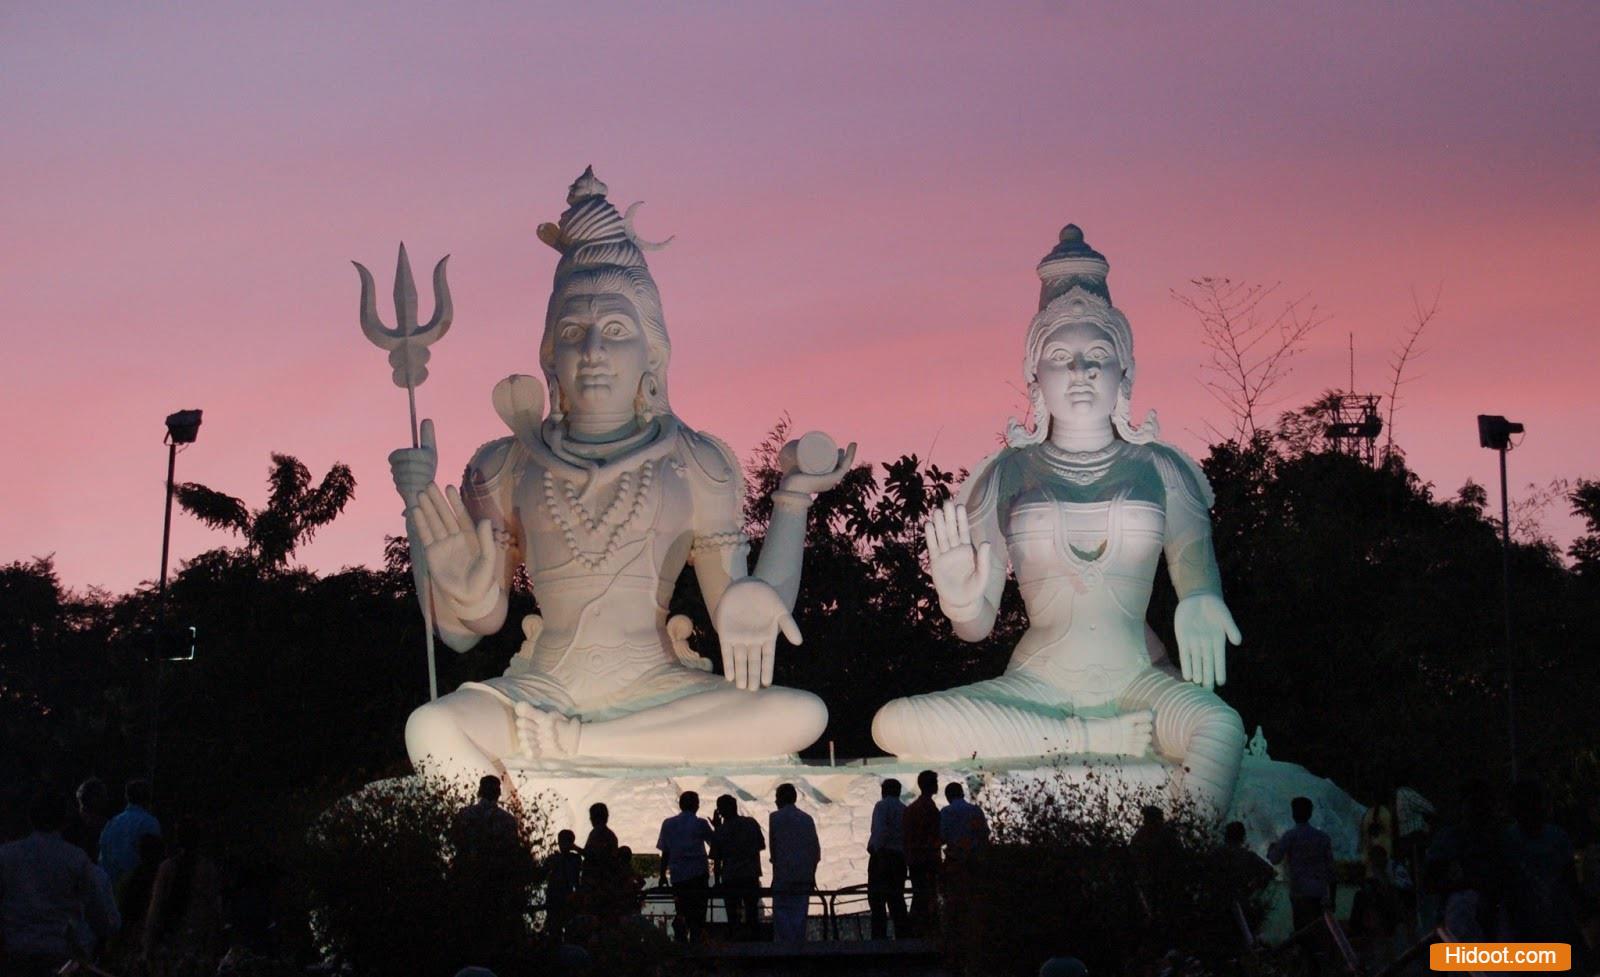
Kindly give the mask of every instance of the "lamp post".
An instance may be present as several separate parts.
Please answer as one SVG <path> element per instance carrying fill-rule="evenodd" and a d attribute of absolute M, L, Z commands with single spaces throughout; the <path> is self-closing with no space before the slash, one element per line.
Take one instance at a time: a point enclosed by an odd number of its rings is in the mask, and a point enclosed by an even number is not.
<path fill-rule="evenodd" d="M 158 585 L 158 627 L 156 639 L 155 669 L 151 682 L 150 711 L 150 728 L 147 759 L 148 779 L 154 785 L 158 741 L 161 661 L 167 657 L 167 645 L 169 640 L 167 587 L 170 546 L 170 532 L 174 491 L 175 460 L 178 446 L 195 443 L 202 420 L 202 410 L 195 409 L 175 411 L 165 419 L 167 430 L 165 442 L 169 447 L 160 575 Z"/>
<path fill-rule="evenodd" d="M 1507 454 L 1512 447 L 1511 436 L 1524 433 L 1524 425 L 1497 415 L 1477 415 L 1480 447 L 1498 452 L 1502 503 L 1502 566 L 1503 616 L 1505 642 L 1504 648 L 1506 673 L 1509 748 L 1511 780 L 1515 783 L 1518 779 L 1518 758 L 1516 728 L 1515 661 L 1512 645 L 1512 635 L 1510 577 L 1510 547 Z"/>

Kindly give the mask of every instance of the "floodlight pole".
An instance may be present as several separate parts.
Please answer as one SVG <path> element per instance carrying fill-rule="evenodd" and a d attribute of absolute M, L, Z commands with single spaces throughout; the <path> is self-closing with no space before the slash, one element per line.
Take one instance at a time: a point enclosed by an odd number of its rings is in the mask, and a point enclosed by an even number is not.
<path fill-rule="evenodd" d="M 168 628 L 168 579 L 172 510 L 175 491 L 175 460 L 179 444 L 190 444 L 195 441 L 202 421 L 202 410 L 181 410 L 170 415 L 164 420 L 168 431 L 165 440 L 169 450 L 166 484 L 161 564 L 158 586 L 158 626 L 152 675 L 150 682 L 150 714 L 147 750 L 147 778 L 154 789 L 159 733 L 160 686 L 163 662 L 167 656 Z"/>
<path fill-rule="evenodd" d="M 175 463 L 177 443 L 169 434 L 166 439 L 169 449 L 162 544 L 161 566 L 158 587 L 158 621 L 150 698 L 150 730 L 147 748 L 147 778 L 154 790 L 158 750 L 161 673 L 166 651 L 166 640 L 168 625 L 168 610 L 167 591 L 170 545 L 170 533 L 174 493 Z"/>
<path fill-rule="evenodd" d="M 1512 608 L 1510 578 L 1510 547 L 1507 457 L 1509 446 L 1508 442 L 1502 442 L 1498 448 L 1502 502 L 1502 574 L 1504 641 L 1505 656 L 1510 764 L 1511 781 L 1515 784 L 1518 780 L 1517 713 L 1515 682 L 1515 656 L 1512 643 Z"/>
<path fill-rule="evenodd" d="M 166 604 L 170 543 L 170 532 L 174 494 L 175 461 L 177 450 L 177 444 L 169 435 L 167 439 L 169 450 L 169 456 L 166 480 L 166 494 L 161 563 L 158 591 L 159 610 L 162 626 L 165 627 Z"/>
<path fill-rule="evenodd" d="M 1500 415 L 1477 415 L 1480 447 L 1497 451 L 1499 457 L 1501 500 L 1502 572 L 1504 647 L 1506 678 L 1507 723 L 1511 778 L 1514 783 L 1518 779 L 1517 718 L 1515 686 L 1515 656 L 1513 647 L 1512 606 L 1510 579 L 1510 558 L 1511 546 L 1507 465 L 1507 453 L 1513 447 L 1510 436 L 1524 433 L 1525 427 L 1522 423 L 1510 421 Z"/>

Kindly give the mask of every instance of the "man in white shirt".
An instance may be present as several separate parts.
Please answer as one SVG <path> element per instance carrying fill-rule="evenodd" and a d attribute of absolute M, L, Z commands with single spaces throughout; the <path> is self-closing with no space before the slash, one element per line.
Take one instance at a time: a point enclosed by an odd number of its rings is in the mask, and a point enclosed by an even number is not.
<path fill-rule="evenodd" d="M 769 816 L 768 835 L 772 868 L 774 938 L 775 942 L 799 942 L 805 939 L 810 894 L 814 891 L 816 869 L 821 857 L 820 844 L 813 819 L 796 806 L 797 792 L 793 784 L 783 783 L 776 790 L 777 810 Z"/>
<path fill-rule="evenodd" d="M 53 973 L 72 958 L 89 955 L 92 947 L 81 945 L 81 935 L 86 926 L 93 939 L 102 942 L 120 928 L 120 920 L 107 878 L 79 847 L 62 839 L 61 830 L 68 816 L 68 801 L 62 796 L 47 793 L 34 802 L 29 816 L 34 831 L 26 838 L 0 846 L 0 938 L 3 942 L 8 974 Z"/>
<path fill-rule="evenodd" d="M 679 797 L 680 813 L 663 821 L 657 845 L 662 854 L 664 873 L 663 882 L 673 888 L 675 896 L 674 936 L 680 942 L 699 942 L 705 926 L 709 884 L 707 845 L 713 835 L 712 827 L 697 815 L 700 800 L 696 791 L 685 791 Z"/>
<path fill-rule="evenodd" d="M 867 846 L 869 854 L 868 873 L 868 897 L 873 939 L 886 939 L 888 917 L 893 916 L 895 938 L 902 939 L 909 935 L 904 891 L 907 874 L 905 851 L 904 819 L 906 808 L 900 797 L 902 786 L 898 780 L 891 778 L 882 782 L 881 799 L 874 807 L 871 822 L 871 832 Z"/>

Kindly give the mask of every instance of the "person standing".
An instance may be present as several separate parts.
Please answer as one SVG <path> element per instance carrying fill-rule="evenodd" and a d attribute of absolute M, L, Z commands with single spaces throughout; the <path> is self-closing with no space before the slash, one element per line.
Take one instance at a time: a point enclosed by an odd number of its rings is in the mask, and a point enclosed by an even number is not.
<path fill-rule="evenodd" d="M 101 835 L 107 823 L 110 803 L 109 792 L 104 782 L 97 777 L 89 777 L 80 784 L 76 792 L 77 809 L 74 817 L 70 819 L 63 831 L 63 838 L 84 850 L 91 860 L 98 859 Z"/>
<path fill-rule="evenodd" d="M 810 896 L 815 888 L 815 873 L 821 857 L 820 844 L 813 819 L 796 806 L 797 792 L 793 784 L 783 783 L 776 790 L 777 809 L 769 817 L 768 834 L 771 846 L 774 940 L 778 942 L 799 942 L 805 939 Z"/>
<path fill-rule="evenodd" d="M 963 786 L 958 782 L 951 782 L 946 786 L 945 793 L 948 805 L 939 813 L 940 840 L 944 843 L 946 861 L 952 864 L 963 865 L 974 852 L 986 846 L 989 840 L 989 828 L 986 817 L 980 808 L 965 799 Z"/>
<path fill-rule="evenodd" d="M 925 769 L 917 777 L 919 796 L 906 810 L 904 817 L 904 839 L 908 874 L 912 891 L 910 921 L 914 935 L 926 936 L 931 933 L 937 910 L 941 844 L 940 813 L 935 800 L 938 787 L 937 773 Z"/>
<path fill-rule="evenodd" d="M 210 973 L 225 951 L 223 889 L 220 869 L 209 854 L 209 834 L 192 820 L 182 819 L 175 823 L 168 855 L 160 863 L 154 879 L 141 936 L 144 961 L 158 974 L 182 973 L 186 965 Z"/>
<path fill-rule="evenodd" d="M 758 821 L 738 812 L 736 798 L 725 793 L 718 798 L 713 819 L 712 854 L 717 870 L 717 885 L 722 895 L 731 931 L 752 940 L 759 933 L 760 915 L 760 885 L 761 869 L 760 854 L 767 846 Z"/>
<path fill-rule="evenodd" d="M 609 827 L 609 809 L 605 803 L 595 802 L 588 808 L 591 829 L 583 846 L 583 864 L 580 884 L 581 900 L 604 926 L 627 914 L 631 892 L 626 891 L 625 878 L 631 866 L 623 862 L 617 837 Z"/>
<path fill-rule="evenodd" d="M 576 845 L 575 833 L 569 829 L 562 829 L 557 836 L 558 850 L 549 857 L 547 864 L 546 897 L 546 925 L 549 933 L 560 939 L 571 911 L 570 902 L 579 884 L 583 867 L 583 855 Z"/>
<path fill-rule="evenodd" d="M 457 850 L 457 857 L 469 860 L 491 859 L 501 854 L 504 849 L 517 847 L 518 841 L 518 827 L 515 817 L 499 805 L 502 790 L 500 778 L 490 775 L 481 778 L 475 802 L 458 811 L 452 825 L 452 839 Z"/>
<path fill-rule="evenodd" d="M 1576 874 L 1575 848 L 1566 831 L 1548 820 L 1548 806 L 1541 783 L 1527 779 L 1514 785 L 1512 796 L 1513 823 L 1503 832 L 1503 849 L 1506 854 L 1508 884 L 1506 906 L 1511 940 L 1565 942 L 1572 946 L 1572 960 L 1574 972 L 1592 973 L 1573 895 L 1581 890 Z"/>
<path fill-rule="evenodd" d="M 974 854 L 988 844 L 989 828 L 982 810 L 965 799 L 963 785 L 953 780 L 945 788 L 947 804 L 939 813 L 940 838 L 944 845 L 944 864 L 942 876 L 942 925 L 947 938 L 960 941 L 971 921 L 969 893 L 972 885 L 969 873 Z"/>
<path fill-rule="evenodd" d="M 86 923 L 92 940 L 103 942 L 120 928 L 120 920 L 105 875 L 80 848 L 62 839 L 61 831 L 69 815 L 66 796 L 47 792 L 36 799 L 28 812 L 32 833 L 25 838 L 0 846 L 0 945 L 4 946 L 5 973 L 22 975 L 53 974 L 74 957 L 87 953 L 92 948 L 81 945 L 81 928 Z"/>
<path fill-rule="evenodd" d="M 1275 878 L 1276 872 L 1270 864 L 1246 845 L 1247 835 L 1245 825 L 1240 821 L 1231 821 L 1224 828 L 1224 846 L 1216 853 L 1217 873 L 1222 881 L 1228 904 L 1219 911 L 1219 927 L 1235 930 L 1239 937 L 1239 949 L 1248 950 L 1254 943 L 1256 938 L 1249 926 L 1244 910 L 1251 900 Z"/>
<path fill-rule="evenodd" d="M 665 875 L 664 882 L 673 888 L 675 900 L 674 936 L 680 942 L 699 942 L 704 932 L 709 884 L 707 844 L 712 838 L 712 827 L 697 815 L 700 801 L 696 791 L 684 791 L 679 798 L 680 813 L 663 821 L 656 848 L 661 852 Z"/>
<path fill-rule="evenodd" d="M 447 878 L 460 907 L 462 935 L 468 952 L 481 959 L 489 959 L 514 942 L 520 932 L 534 874 L 534 857 L 523 841 L 516 817 L 499 805 L 502 787 L 500 777 L 489 775 L 480 778 L 476 801 L 458 811 L 450 828 L 450 839 L 455 849 Z"/>
<path fill-rule="evenodd" d="M 1313 802 L 1307 797 L 1296 797 L 1291 802 L 1291 812 L 1295 825 L 1269 847 L 1268 860 L 1275 865 L 1287 861 L 1289 876 L 1290 900 L 1294 930 L 1298 932 L 1320 919 L 1326 910 L 1332 906 L 1334 863 L 1329 835 L 1309 824 L 1313 811 Z M 1302 944 L 1310 972 L 1314 975 L 1320 971 L 1315 947 L 1320 940 L 1306 939 Z"/>
<path fill-rule="evenodd" d="M 140 840 L 147 835 L 161 836 L 160 822 L 148 809 L 153 794 L 149 781 L 134 780 L 127 783 L 125 789 L 126 808 L 106 824 L 101 834 L 99 848 L 99 863 L 109 879 L 114 890 L 118 890 L 140 863 Z"/>
<path fill-rule="evenodd" d="M 602 887 L 609 882 L 617 866 L 619 843 L 616 835 L 609 827 L 609 810 L 606 804 L 597 802 L 589 807 L 591 829 L 583 847 L 583 884 L 585 888 Z"/>
<path fill-rule="evenodd" d="M 887 938 L 888 918 L 893 917 L 895 938 L 904 940 L 909 934 L 908 916 L 904 895 L 907 873 L 904 824 L 906 807 L 899 797 L 903 786 L 896 778 L 883 781 L 880 800 L 873 809 L 868 844 L 868 899 L 871 918 L 871 932 L 874 939 Z"/>

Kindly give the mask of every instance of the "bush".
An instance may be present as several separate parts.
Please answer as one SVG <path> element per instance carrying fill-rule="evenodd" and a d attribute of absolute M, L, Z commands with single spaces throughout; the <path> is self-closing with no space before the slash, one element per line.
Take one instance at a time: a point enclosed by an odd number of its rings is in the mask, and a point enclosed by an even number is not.
<path fill-rule="evenodd" d="M 516 836 L 498 839 L 487 853 L 463 852 L 457 814 L 473 798 L 474 788 L 430 775 L 378 782 L 340 801 L 315 821 L 308 835 L 307 869 L 313 933 L 322 952 L 360 975 L 450 974 L 466 964 L 488 965 L 503 975 L 521 972 L 543 956 L 532 927 L 530 905 L 545 873 L 536 854 L 548 845 L 548 814 L 538 800 L 506 803 L 516 822 Z"/>
<path fill-rule="evenodd" d="M 1090 784 L 1071 783 L 1059 774 L 1023 784 L 1000 782 L 984 790 L 983 803 L 992 813 L 993 842 L 946 884 L 964 889 L 957 914 L 946 920 L 945 945 L 967 974 L 1033 975 L 1042 961 L 1059 954 L 1079 957 L 1093 973 L 1123 973 L 1177 949 L 1211 967 L 1241 954 L 1242 940 L 1231 907 L 1237 900 L 1254 931 L 1265 909 L 1218 843 L 1218 826 L 1202 808 L 1151 788 L 1136 788 L 1090 773 Z M 1164 827 L 1140 829 L 1144 809 L 1153 805 L 1164 812 Z"/>

